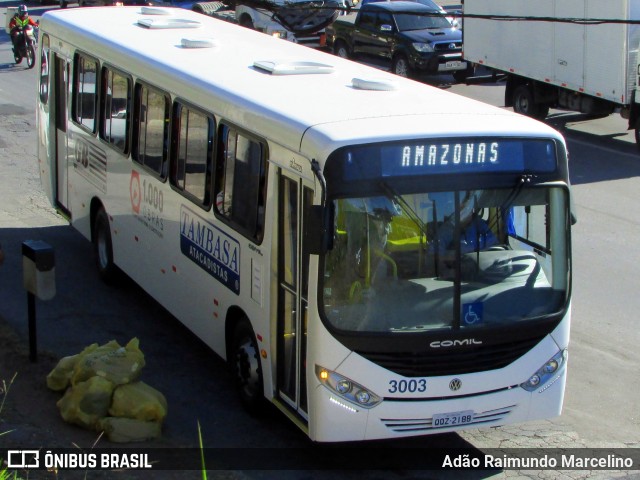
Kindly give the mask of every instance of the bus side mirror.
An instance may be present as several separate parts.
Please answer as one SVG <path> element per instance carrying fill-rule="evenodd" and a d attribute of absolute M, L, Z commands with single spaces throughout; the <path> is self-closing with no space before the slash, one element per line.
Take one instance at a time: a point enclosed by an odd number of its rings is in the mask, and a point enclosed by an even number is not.
<path fill-rule="evenodd" d="M 331 211 L 320 205 L 314 205 L 309 207 L 305 221 L 304 243 L 308 254 L 322 255 L 332 248 L 331 221 Z"/>

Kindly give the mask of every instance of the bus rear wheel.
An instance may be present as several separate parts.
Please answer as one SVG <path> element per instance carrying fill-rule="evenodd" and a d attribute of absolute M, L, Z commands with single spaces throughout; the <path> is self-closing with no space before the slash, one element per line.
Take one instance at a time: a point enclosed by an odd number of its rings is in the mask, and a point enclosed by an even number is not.
<path fill-rule="evenodd" d="M 113 258 L 113 252 L 110 228 L 109 219 L 104 208 L 100 208 L 96 215 L 93 226 L 93 232 L 92 239 L 96 264 L 100 278 L 106 283 L 111 284 L 116 278 L 117 272 L 117 268 L 114 263 Z"/>
<path fill-rule="evenodd" d="M 233 341 L 230 360 L 230 364 L 236 387 L 238 393 L 242 404 L 245 409 L 252 414 L 260 414 L 264 407 L 264 395 L 262 371 L 260 359 L 260 355 L 255 335 L 248 319 L 245 317 L 236 326 L 233 337 Z"/>

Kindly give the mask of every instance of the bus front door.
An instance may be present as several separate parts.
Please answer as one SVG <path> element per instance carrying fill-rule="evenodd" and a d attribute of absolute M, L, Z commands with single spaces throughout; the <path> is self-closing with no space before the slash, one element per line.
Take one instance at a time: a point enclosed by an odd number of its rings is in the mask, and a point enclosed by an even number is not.
<path fill-rule="evenodd" d="M 278 345 L 277 349 L 278 359 L 277 383 L 279 397 L 298 415 L 307 420 L 307 382 L 306 375 L 308 280 L 308 264 L 309 256 L 304 247 L 303 240 L 303 223 L 307 209 L 313 204 L 313 190 L 309 184 L 282 171 L 279 182 L 278 269 Z"/>
<path fill-rule="evenodd" d="M 57 207 L 67 213 L 69 212 L 68 205 L 68 180 L 67 161 L 68 151 L 67 128 L 68 108 L 67 97 L 69 77 L 69 64 L 66 59 L 55 55 L 54 66 L 54 86 L 53 84 L 55 103 L 55 166 L 54 164 L 56 180 L 55 184 L 55 200 Z"/>

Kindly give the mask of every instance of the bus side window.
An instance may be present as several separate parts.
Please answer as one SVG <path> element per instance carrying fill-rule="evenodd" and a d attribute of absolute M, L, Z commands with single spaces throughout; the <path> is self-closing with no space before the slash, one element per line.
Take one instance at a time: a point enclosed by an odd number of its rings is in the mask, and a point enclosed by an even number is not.
<path fill-rule="evenodd" d="M 168 145 L 170 117 L 170 99 L 166 94 L 154 88 L 138 83 L 135 88 L 134 103 L 134 120 L 132 154 L 133 160 L 142 165 L 162 179 L 166 178 L 167 172 Z"/>
<path fill-rule="evenodd" d="M 80 53 L 76 53 L 74 63 L 74 75 L 72 95 L 72 120 L 90 132 L 95 134 L 96 128 L 97 92 L 97 81 L 98 61 Z"/>
<path fill-rule="evenodd" d="M 211 193 L 211 177 L 213 154 L 214 121 L 212 117 L 191 107 L 176 102 L 174 105 L 172 143 L 171 183 L 178 189 L 185 193 L 205 208 L 210 205 Z"/>
<path fill-rule="evenodd" d="M 108 67 L 103 67 L 102 72 L 101 119 L 100 138 L 106 141 L 123 153 L 127 153 L 129 145 L 128 139 L 129 125 L 130 120 L 131 78 Z"/>
<path fill-rule="evenodd" d="M 261 241 L 264 226 L 266 181 L 266 146 L 261 142 L 227 125 L 223 125 L 220 130 L 216 167 L 215 207 L 218 214 L 222 215 L 235 225 L 241 231 L 257 241 Z"/>

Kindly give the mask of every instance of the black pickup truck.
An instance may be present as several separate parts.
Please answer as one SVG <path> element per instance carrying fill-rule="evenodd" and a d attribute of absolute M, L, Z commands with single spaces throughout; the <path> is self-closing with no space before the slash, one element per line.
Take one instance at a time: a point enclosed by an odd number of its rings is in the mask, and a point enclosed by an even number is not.
<path fill-rule="evenodd" d="M 470 67 L 462 58 L 462 32 L 454 27 L 437 5 L 429 6 L 414 1 L 381 1 L 362 5 L 356 13 L 340 17 L 326 29 L 328 47 L 337 55 L 345 58 L 372 57 L 391 62 L 391 70 L 398 75 L 408 77 L 418 73 L 452 73 L 457 81 L 463 81 L 469 73 Z"/>

